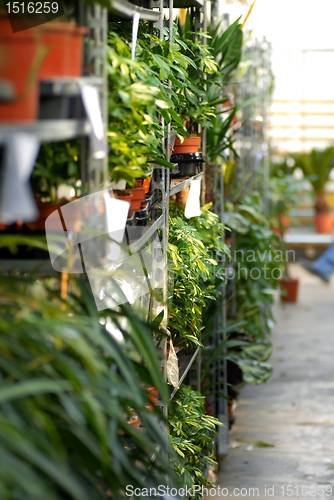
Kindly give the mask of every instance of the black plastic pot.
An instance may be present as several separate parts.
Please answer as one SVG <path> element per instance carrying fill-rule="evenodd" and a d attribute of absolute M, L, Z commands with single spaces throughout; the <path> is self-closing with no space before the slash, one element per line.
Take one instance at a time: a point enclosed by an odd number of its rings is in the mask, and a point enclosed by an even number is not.
<path fill-rule="evenodd" d="M 172 155 L 170 162 L 174 163 L 178 163 L 180 172 L 179 171 L 179 176 L 194 176 L 202 171 L 202 163 L 205 162 L 205 158 L 201 152 L 195 153 L 187 153 L 176 155 Z"/>
<path fill-rule="evenodd" d="M 135 213 L 136 225 L 139 226 L 146 226 L 148 221 L 148 214 L 143 211 L 139 211 Z"/>
<path fill-rule="evenodd" d="M 47 98 L 41 97 L 40 101 L 39 114 L 39 119 L 81 119 L 85 118 L 85 114 L 82 102 L 81 97 L 71 97 L 63 96 L 61 97 L 53 97 Z"/>
<path fill-rule="evenodd" d="M 79 87 L 76 82 L 64 79 L 65 80 L 53 81 L 44 81 L 40 82 L 39 119 L 82 119 L 86 116 L 81 96 Z"/>

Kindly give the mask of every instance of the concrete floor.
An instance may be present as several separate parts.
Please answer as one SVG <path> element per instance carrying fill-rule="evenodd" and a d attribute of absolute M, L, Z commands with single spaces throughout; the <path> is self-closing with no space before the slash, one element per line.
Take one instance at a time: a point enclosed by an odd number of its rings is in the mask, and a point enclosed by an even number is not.
<path fill-rule="evenodd" d="M 222 498 L 223 494 L 231 497 L 256 498 L 269 498 L 273 492 L 275 500 L 286 498 L 298 499 L 305 498 L 334 498 L 334 282 L 328 285 L 324 284 L 316 277 L 310 275 L 297 264 L 293 264 L 291 274 L 302 279 L 298 304 L 275 305 L 276 325 L 272 332 L 274 351 L 271 360 L 273 367 L 273 376 L 264 386 L 245 386 L 241 392 L 236 413 L 236 422 L 230 435 L 230 448 L 228 457 L 223 461 L 217 479 L 217 485 L 224 489 L 215 498 Z M 333 485 L 332 495 L 322 494 L 320 485 Z M 257 447 L 251 442 L 262 441 L 275 447 Z M 303 492 L 301 488 L 304 484 L 309 489 Z M 258 488 L 259 492 L 250 490 L 248 488 Z M 234 491 L 235 487 L 247 489 Z"/>

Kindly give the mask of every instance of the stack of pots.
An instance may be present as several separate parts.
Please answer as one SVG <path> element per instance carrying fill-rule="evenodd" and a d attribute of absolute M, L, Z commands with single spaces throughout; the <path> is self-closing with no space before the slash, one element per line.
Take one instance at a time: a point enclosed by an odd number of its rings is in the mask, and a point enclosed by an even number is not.
<path fill-rule="evenodd" d="M 123 190 L 114 190 L 113 193 L 116 198 L 121 199 L 125 201 L 129 201 L 131 205 L 130 207 L 129 216 L 131 217 L 135 211 L 140 210 L 145 199 L 145 186 L 137 186 L 136 187 Z"/>
<path fill-rule="evenodd" d="M 180 139 L 176 138 L 174 145 L 173 155 L 171 156 L 170 161 L 174 163 L 178 164 L 179 172 L 178 176 L 185 177 L 194 176 L 202 171 L 202 164 L 205 160 L 204 156 L 199 150 L 201 138 L 196 136 L 191 136 L 188 138 L 184 138 L 183 142 L 181 143 Z"/>
<path fill-rule="evenodd" d="M 37 119 L 38 115 L 39 93 L 38 85 L 40 80 L 61 77 L 78 77 L 82 75 L 83 36 L 87 33 L 87 29 L 83 27 L 77 27 L 70 23 L 50 22 L 38 27 L 23 30 L 13 34 L 6 12 L 2 11 L 0 15 L 0 49 L 1 53 L 0 72 L 0 80 L 8 84 L 7 98 L 1 97 L 0 104 L 0 122 L 14 123 L 31 122 Z"/>

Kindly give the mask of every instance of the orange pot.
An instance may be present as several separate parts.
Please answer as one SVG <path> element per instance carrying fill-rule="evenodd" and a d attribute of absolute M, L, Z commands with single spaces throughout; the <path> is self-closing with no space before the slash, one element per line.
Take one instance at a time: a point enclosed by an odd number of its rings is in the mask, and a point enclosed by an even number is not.
<path fill-rule="evenodd" d="M 27 224 L 28 228 L 32 230 L 45 231 L 45 221 L 53 212 L 57 210 L 62 206 L 61 204 L 45 203 L 38 203 L 39 214 L 39 218 L 35 222 Z M 52 227 L 49 229 L 53 229 L 57 230 L 58 229 L 58 221 L 56 222 L 57 226 L 57 227 L 53 228 Z"/>
<path fill-rule="evenodd" d="M 286 295 L 281 295 L 281 300 L 285 302 L 296 302 L 298 297 L 299 282 L 300 281 L 296 279 L 292 279 L 286 280 L 282 279 L 281 282 L 283 286 L 286 291 Z"/>
<path fill-rule="evenodd" d="M 145 197 L 145 187 L 143 186 L 135 186 L 137 187 L 127 189 L 132 193 L 132 199 L 135 200 L 143 200 Z"/>
<path fill-rule="evenodd" d="M 154 387 L 148 387 L 147 392 L 148 392 L 148 396 L 153 405 L 157 406 L 158 402 L 158 390 Z"/>
<path fill-rule="evenodd" d="M 39 31 L 26 30 L 13 33 L 6 13 L 0 13 L 0 80 L 7 82 L 13 86 L 14 96 L 12 102 L 0 102 L 0 122 L 28 122 L 33 121 L 37 118 L 38 108 L 38 89 L 37 72 L 34 76 L 34 63 L 36 64 L 41 53 L 42 47 L 40 41 Z"/>
<path fill-rule="evenodd" d="M 144 187 L 144 193 L 147 194 L 149 190 L 150 186 L 150 180 L 148 179 L 137 179 L 136 182 L 135 187 Z"/>
<path fill-rule="evenodd" d="M 40 70 L 39 75 L 39 79 L 47 79 L 64 76 L 69 76 L 70 74 L 69 64 L 70 59 L 69 55 L 71 48 L 72 35 L 75 28 L 71 23 L 47 23 L 41 26 L 42 36 L 43 43 L 47 46 L 48 51 Z"/>
<path fill-rule="evenodd" d="M 152 403 L 153 404 L 145 406 L 150 410 L 148 411 L 153 411 L 154 408 L 153 407 L 152 405 L 154 405 L 155 406 L 157 406 L 158 402 L 158 390 L 154 387 L 148 387 L 147 391 L 148 395 L 149 398 Z"/>
<path fill-rule="evenodd" d="M 202 137 L 191 137 L 187 138 L 184 138 L 184 139 L 183 143 L 181 143 L 180 139 L 176 138 L 175 140 L 174 147 L 174 153 L 176 154 L 193 153 L 198 152 L 200 146 L 201 138 Z"/>
<path fill-rule="evenodd" d="M 126 422 L 129 424 L 137 428 L 140 427 L 141 421 L 137 414 L 132 410 L 131 411 L 132 417 Z"/>
<path fill-rule="evenodd" d="M 72 34 L 71 47 L 69 53 L 69 76 L 77 77 L 82 75 L 83 51 L 83 37 L 88 33 L 88 29 L 85 27 L 76 27 Z"/>
<path fill-rule="evenodd" d="M 133 197 L 132 192 L 128 191 L 130 190 L 125 190 L 117 191 L 119 190 L 114 190 L 113 193 L 115 197 L 115 198 L 130 202 L 131 203 Z"/>
<path fill-rule="evenodd" d="M 122 199 L 122 200 L 130 202 L 131 206 L 130 207 L 129 216 L 133 216 L 132 215 L 135 210 L 139 210 L 141 207 L 141 199 L 134 199 L 133 196 L 133 190 L 128 189 L 130 190 L 126 190 L 120 191 L 114 190 L 114 194 L 115 198 Z"/>
<path fill-rule="evenodd" d="M 32 223 L 27 224 L 28 228 L 32 230 L 45 231 L 45 221 L 52 213 L 60 208 L 64 207 L 67 203 L 37 203 L 39 211 L 39 216 L 38 220 Z M 67 217 L 65 222 L 67 230 L 78 230 L 78 224 L 81 221 L 80 204 L 76 204 L 71 211 L 71 218 Z M 58 218 L 56 218 L 53 225 L 50 220 L 49 223 L 48 228 L 55 231 L 59 230 L 59 223 Z"/>
<path fill-rule="evenodd" d="M 333 230 L 334 221 L 333 214 L 330 212 L 326 212 L 324 213 L 317 213 L 315 216 L 315 225 L 317 233 L 326 234 L 332 234 Z"/>
<path fill-rule="evenodd" d="M 280 227 L 274 227 L 273 230 L 275 234 L 281 235 L 285 235 L 287 231 L 291 224 L 291 219 L 285 214 L 281 214 L 279 217 L 280 223 Z"/>
<path fill-rule="evenodd" d="M 77 27 L 70 23 L 47 23 L 41 27 L 43 43 L 47 46 L 48 52 L 42 65 L 39 74 L 39 79 L 48 79 L 56 77 L 77 77 L 81 76 L 82 72 L 83 42 L 83 37 L 87 32 L 87 28 L 83 27 Z"/>

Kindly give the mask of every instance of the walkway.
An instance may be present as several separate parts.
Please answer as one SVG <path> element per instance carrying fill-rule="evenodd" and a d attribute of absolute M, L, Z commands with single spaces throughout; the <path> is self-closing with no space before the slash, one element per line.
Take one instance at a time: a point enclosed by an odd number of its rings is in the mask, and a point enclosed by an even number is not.
<path fill-rule="evenodd" d="M 272 378 L 262 386 L 247 386 L 242 390 L 236 412 L 236 423 L 231 433 L 229 455 L 222 464 L 217 483 L 222 488 L 228 488 L 228 496 L 250 498 L 270 498 L 274 486 L 274 500 L 310 498 L 311 490 L 322 485 L 333 485 L 333 493 L 329 496 L 334 499 L 334 282 L 326 286 L 317 278 L 307 274 L 298 264 L 293 264 L 292 275 L 302 278 L 298 305 L 275 306 L 276 325 L 273 331 L 274 352 L 271 360 L 274 371 Z M 253 444 L 259 440 L 275 447 L 259 447 Z M 317 499 L 330 498 L 317 490 Z M 310 489 L 303 494 L 300 487 L 304 485 Z M 247 490 L 233 492 L 234 488 L 247 488 Z M 259 492 L 253 491 L 248 488 L 258 488 Z"/>

